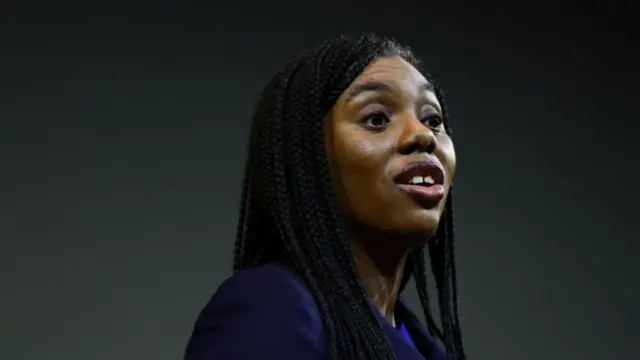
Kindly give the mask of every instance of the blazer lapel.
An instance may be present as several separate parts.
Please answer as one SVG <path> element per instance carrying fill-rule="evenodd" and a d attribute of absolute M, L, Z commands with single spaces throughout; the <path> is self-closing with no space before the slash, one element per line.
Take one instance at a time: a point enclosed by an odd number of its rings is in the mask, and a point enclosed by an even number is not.
<path fill-rule="evenodd" d="M 398 320 L 403 322 L 411 336 L 416 347 L 412 346 L 402 335 L 399 330 L 391 325 L 378 310 L 377 306 L 369 299 L 370 305 L 375 309 L 384 330 L 394 350 L 398 360 L 446 360 L 444 348 L 437 342 L 433 338 L 411 310 L 406 305 L 402 299 L 398 298 L 395 315 Z"/>
<path fill-rule="evenodd" d="M 386 333 L 391 345 L 394 349 L 396 356 L 397 360 L 423 360 L 425 359 L 416 348 L 413 347 L 401 334 L 398 330 L 389 323 L 386 319 L 382 318 L 381 320 L 383 328 Z M 414 341 L 417 343 L 420 341 Z"/>
<path fill-rule="evenodd" d="M 444 349 L 427 330 L 416 316 L 406 305 L 403 299 L 399 298 L 397 302 L 396 311 L 396 316 L 404 323 L 414 342 L 417 348 L 417 352 L 421 359 L 430 360 L 442 360 L 446 359 L 446 355 Z M 404 342 L 412 348 L 405 340 Z M 399 360 L 404 358 L 397 357 Z"/>

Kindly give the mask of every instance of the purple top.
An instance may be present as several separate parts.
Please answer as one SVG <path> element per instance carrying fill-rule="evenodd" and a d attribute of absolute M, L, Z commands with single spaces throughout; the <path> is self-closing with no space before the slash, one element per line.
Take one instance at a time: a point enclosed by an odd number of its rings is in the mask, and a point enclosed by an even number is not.
<path fill-rule="evenodd" d="M 398 326 L 398 330 L 402 336 L 409 344 L 415 348 L 415 345 L 412 338 L 407 329 L 402 321 L 400 321 L 396 320 Z"/>
<path fill-rule="evenodd" d="M 231 359 L 248 359 L 272 360 L 291 359 L 322 360 L 327 358 L 327 353 L 322 316 L 313 296 L 295 273 L 284 264 L 274 262 L 236 273 L 219 287 L 198 316 L 185 352 L 184 360 Z M 399 298 L 396 307 L 397 328 L 381 317 L 381 325 L 398 360 L 446 360 L 444 348 L 437 343 Z"/>

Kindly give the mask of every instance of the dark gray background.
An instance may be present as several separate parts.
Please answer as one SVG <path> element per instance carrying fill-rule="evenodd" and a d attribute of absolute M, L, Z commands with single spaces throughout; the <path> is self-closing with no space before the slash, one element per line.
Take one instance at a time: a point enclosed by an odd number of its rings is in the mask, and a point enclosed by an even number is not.
<path fill-rule="evenodd" d="M 469 356 L 474 360 L 603 359 L 638 359 L 639 319 L 637 204 L 638 62 L 633 6 L 620 4 L 571 6 L 561 2 L 525 4 L 514 10 L 481 2 L 472 6 L 460 3 L 400 2 L 332 5 L 328 2 L 283 6 L 284 2 L 243 7 L 211 1 L 209 6 L 173 6 L 167 0 L 142 8 L 79 8 L 5 6 L 0 24 L 0 262 L 0 359 L 179 359 L 197 313 L 222 280 L 229 274 L 247 126 L 260 89 L 284 62 L 303 48 L 344 31 L 374 30 L 412 45 L 447 91 L 459 161 L 456 193 L 461 314 Z"/>

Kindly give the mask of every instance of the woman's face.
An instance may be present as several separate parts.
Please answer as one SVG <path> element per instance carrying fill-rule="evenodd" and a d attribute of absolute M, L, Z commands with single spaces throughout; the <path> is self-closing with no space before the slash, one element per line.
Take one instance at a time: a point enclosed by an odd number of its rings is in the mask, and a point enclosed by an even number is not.
<path fill-rule="evenodd" d="M 418 237 L 425 241 L 434 236 L 442 213 L 455 170 L 456 160 L 453 144 L 442 124 L 442 108 L 430 84 L 418 70 L 400 57 L 380 58 L 369 65 L 340 97 L 329 115 L 326 136 L 326 144 L 333 184 L 339 205 L 350 226 L 365 229 L 373 234 Z"/>

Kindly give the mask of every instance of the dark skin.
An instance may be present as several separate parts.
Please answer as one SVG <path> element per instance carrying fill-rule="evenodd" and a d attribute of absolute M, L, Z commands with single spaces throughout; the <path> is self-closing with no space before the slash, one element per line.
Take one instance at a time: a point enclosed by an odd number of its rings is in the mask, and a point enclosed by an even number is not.
<path fill-rule="evenodd" d="M 357 269 L 368 294 L 388 321 L 395 324 L 393 316 L 407 255 L 413 248 L 424 244 L 435 236 L 456 167 L 456 158 L 453 144 L 442 123 L 442 108 L 429 83 L 417 69 L 400 57 L 378 58 L 369 65 L 340 97 L 327 117 L 326 146 L 333 184 L 339 208 L 345 218 Z M 444 173 L 445 198 L 432 205 L 420 204 L 399 188 L 394 179 L 409 163 L 432 161 L 440 165 Z"/>

